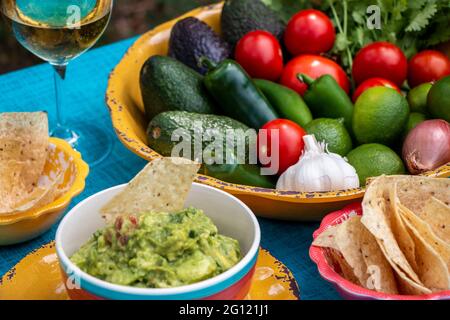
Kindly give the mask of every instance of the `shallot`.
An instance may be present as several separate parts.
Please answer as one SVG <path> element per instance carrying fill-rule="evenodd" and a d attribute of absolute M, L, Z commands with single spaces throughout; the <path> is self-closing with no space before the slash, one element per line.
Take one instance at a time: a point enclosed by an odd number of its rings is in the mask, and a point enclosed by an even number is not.
<path fill-rule="evenodd" d="M 450 125 L 447 121 L 439 119 L 424 121 L 414 128 L 408 135 L 404 143 L 403 148 L 402 155 L 408 169 L 411 174 L 419 174 L 427 171 L 434 170 L 445 164 L 450 162 Z"/>

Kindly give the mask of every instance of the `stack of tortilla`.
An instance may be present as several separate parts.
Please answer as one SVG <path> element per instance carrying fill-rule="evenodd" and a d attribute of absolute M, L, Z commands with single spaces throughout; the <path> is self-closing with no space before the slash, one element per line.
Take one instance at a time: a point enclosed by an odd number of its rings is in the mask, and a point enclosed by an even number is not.
<path fill-rule="evenodd" d="M 450 289 L 450 179 L 444 179 L 413 176 L 382 176 L 372 181 L 368 187 L 363 202 L 363 215 L 351 217 L 342 223 L 328 228 L 315 241 L 312 245 L 329 248 L 329 258 L 344 278 L 367 289 L 390 294 L 420 295 L 443 291 Z"/>
<path fill-rule="evenodd" d="M 43 173 L 47 159 L 49 146 L 48 123 L 47 113 L 43 112 L 37 112 L 33 113 L 0 113 L 0 214 L 10 214 L 28 210 L 34 207 L 46 204 L 54 200 L 55 195 L 53 191 L 56 182 L 52 181 L 50 185 L 44 185 L 40 184 L 40 178 Z"/>

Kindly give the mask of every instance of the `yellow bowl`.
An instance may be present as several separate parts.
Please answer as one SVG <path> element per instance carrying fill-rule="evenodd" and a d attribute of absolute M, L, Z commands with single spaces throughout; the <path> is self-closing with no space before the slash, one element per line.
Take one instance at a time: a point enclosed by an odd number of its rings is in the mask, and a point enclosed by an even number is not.
<path fill-rule="evenodd" d="M 139 156 L 149 161 L 161 156 L 147 146 L 146 128 L 149 121 L 145 117 L 139 82 L 140 70 L 145 61 L 152 55 L 166 55 L 168 51 L 168 42 L 173 25 L 179 20 L 189 16 L 193 16 L 208 23 L 216 32 L 220 32 L 220 17 L 222 4 L 219 4 L 200 8 L 190 12 L 183 16 L 163 24 L 148 32 L 139 38 L 127 52 L 121 61 L 111 73 L 106 96 L 107 104 L 109 108 L 114 128 L 119 138 L 126 147 Z M 238 197 L 260 216 L 278 219 L 308 221 L 320 221 L 325 214 L 339 209 L 352 202 L 362 199 L 364 192 L 363 188 L 334 192 L 311 193 L 285 192 L 227 183 L 210 177 L 198 175 L 197 182 L 222 189 Z M 450 176 L 450 164 L 429 175 L 435 176 Z"/>
<path fill-rule="evenodd" d="M 15 244 L 35 238 L 48 230 L 65 211 L 74 197 L 78 195 L 84 190 L 85 184 L 85 180 L 89 172 L 89 167 L 82 159 L 80 153 L 72 149 L 70 145 L 63 140 L 55 138 L 50 138 L 50 150 L 43 174 L 47 176 L 58 170 L 64 170 L 64 179 L 58 187 L 62 189 L 70 185 L 70 189 L 50 204 L 44 206 L 39 208 L 34 208 L 24 212 L 7 215 L 0 215 L 0 245 L 8 245 Z"/>

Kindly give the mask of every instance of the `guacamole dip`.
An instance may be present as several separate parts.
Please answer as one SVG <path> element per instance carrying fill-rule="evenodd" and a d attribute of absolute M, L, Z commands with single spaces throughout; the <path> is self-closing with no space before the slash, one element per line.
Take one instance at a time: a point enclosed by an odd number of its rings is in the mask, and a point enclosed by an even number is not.
<path fill-rule="evenodd" d="M 217 228 L 210 219 L 200 210 L 193 208 L 189 208 L 175 213 L 150 212 L 139 216 L 119 217 L 113 223 L 95 233 L 93 237 L 70 258 L 80 269 L 97 278 L 116 284 L 148 288 L 162 288 L 175 287 L 195 283 L 215 276 L 222 273 L 238 263 L 241 258 L 240 247 L 237 240 L 218 234 Z"/>

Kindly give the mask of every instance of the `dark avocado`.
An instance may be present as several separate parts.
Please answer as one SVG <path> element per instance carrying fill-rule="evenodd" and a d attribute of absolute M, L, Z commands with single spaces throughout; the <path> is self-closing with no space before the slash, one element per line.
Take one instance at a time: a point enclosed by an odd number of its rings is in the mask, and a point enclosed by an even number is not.
<path fill-rule="evenodd" d="M 249 32 L 257 30 L 264 30 L 269 32 L 276 36 L 281 42 L 285 27 L 285 26 L 280 17 L 271 9 L 259 0 L 226 0 L 224 6 L 221 18 L 221 26 L 224 39 L 234 48 L 240 39 Z"/>
<path fill-rule="evenodd" d="M 206 73 L 207 69 L 203 67 L 200 67 L 198 62 L 201 57 L 205 57 L 214 62 L 218 63 L 226 59 L 230 56 L 231 52 L 230 46 L 223 40 L 204 22 L 194 17 L 188 17 L 176 23 L 172 30 L 169 45 L 169 56 L 170 56 L 182 62 L 188 66 L 202 74 Z"/>
<path fill-rule="evenodd" d="M 162 112 L 174 110 L 179 110 L 207 114 L 215 113 L 215 109 L 214 104 L 203 84 L 203 76 L 180 62 L 170 57 L 164 56 L 152 56 L 146 61 L 141 70 L 140 79 L 140 84 L 143 101 L 146 113 L 150 120 L 155 116 Z"/>

